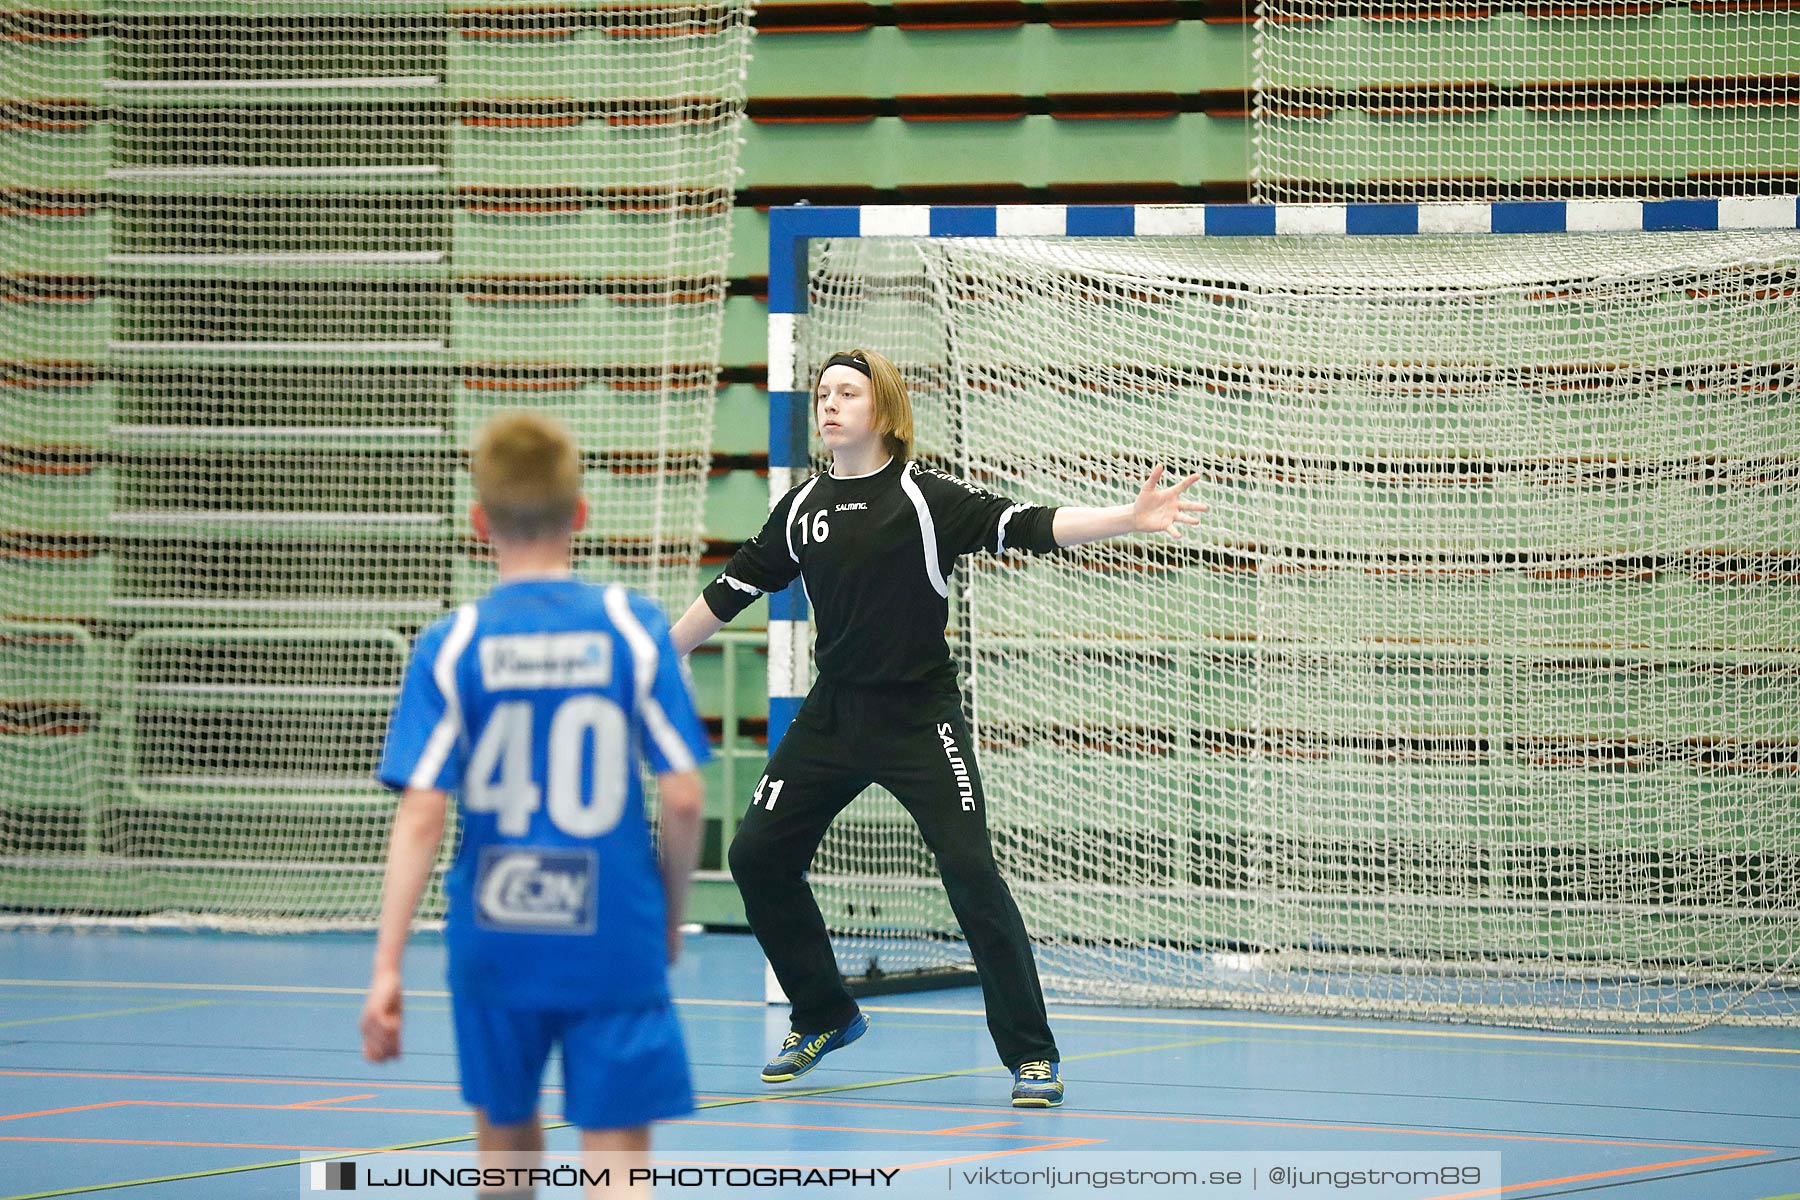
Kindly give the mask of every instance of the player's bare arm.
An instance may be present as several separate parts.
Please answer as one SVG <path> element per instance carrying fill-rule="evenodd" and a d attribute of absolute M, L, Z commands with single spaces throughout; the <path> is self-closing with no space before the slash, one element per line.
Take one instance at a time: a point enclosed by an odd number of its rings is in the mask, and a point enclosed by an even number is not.
<path fill-rule="evenodd" d="M 1207 511 L 1205 503 L 1183 498 L 1184 494 L 1200 477 L 1193 473 L 1170 487 L 1158 487 L 1166 469 L 1159 464 L 1143 484 L 1134 503 L 1103 508 L 1071 506 L 1057 508 L 1053 522 L 1053 533 L 1058 545 L 1066 548 L 1134 532 L 1166 532 L 1177 538 L 1182 536 L 1181 526 L 1199 524 L 1197 513 Z"/>
<path fill-rule="evenodd" d="M 680 928 L 684 918 L 692 873 L 698 863 L 703 828 L 704 788 L 699 771 L 687 770 L 658 774 L 657 781 L 660 802 L 658 832 L 659 865 L 665 896 L 668 956 L 671 967 L 678 960 L 681 949 Z"/>
<path fill-rule="evenodd" d="M 697 597 L 686 611 L 670 628 L 671 640 L 677 654 L 685 656 L 716 634 L 727 623 L 715 615 L 703 597 Z"/>
<path fill-rule="evenodd" d="M 436 860 L 445 830 L 448 795 L 443 791 L 426 788 L 407 788 L 402 795 L 390 835 L 372 977 L 360 1023 L 365 1058 L 373 1062 L 387 1061 L 401 1054 L 402 992 L 402 962 L 412 920 Z"/>

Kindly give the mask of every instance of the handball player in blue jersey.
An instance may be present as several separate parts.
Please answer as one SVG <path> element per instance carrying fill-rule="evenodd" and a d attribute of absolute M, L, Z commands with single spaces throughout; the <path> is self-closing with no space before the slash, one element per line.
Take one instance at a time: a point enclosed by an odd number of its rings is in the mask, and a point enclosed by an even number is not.
<path fill-rule="evenodd" d="M 402 794 L 392 830 L 372 979 L 361 1022 L 365 1057 L 379 1063 L 400 1054 L 403 953 L 412 919 L 439 852 L 451 796 L 460 804 L 461 840 L 445 882 L 449 982 L 463 1096 L 475 1109 L 478 1145 L 486 1164 L 517 1167 L 543 1150 L 538 1091 L 551 1047 L 561 1047 L 564 1080 L 563 1117 L 581 1130 L 583 1150 L 622 1163 L 647 1162 L 650 1122 L 692 1111 L 686 1052 L 666 984 L 700 839 L 703 792 L 697 768 L 710 754 L 682 662 L 672 649 L 666 618 L 651 601 L 620 586 L 597 586 L 571 576 L 571 539 L 585 519 L 579 450 L 563 426 L 532 414 L 495 418 L 477 436 L 471 462 L 474 533 L 493 547 L 501 582 L 490 592 L 426 628 L 417 639 L 393 713 L 378 776 Z M 661 815 L 660 843 L 654 847 L 639 780 L 646 760 L 657 776 Z"/>

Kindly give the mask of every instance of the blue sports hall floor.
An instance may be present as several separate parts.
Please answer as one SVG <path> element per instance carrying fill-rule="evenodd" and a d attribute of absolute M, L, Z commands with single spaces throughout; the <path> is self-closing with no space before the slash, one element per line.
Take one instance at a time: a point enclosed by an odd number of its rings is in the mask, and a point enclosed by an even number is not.
<path fill-rule="evenodd" d="M 1691 1034 L 1593 1035 L 1391 1021 L 1329 1020 L 1216 1011 L 1052 1006 L 1070 1097 L 1060 1110 L 1013 1110 L 974 988 L 868 1000 L 871 1033 L 789 1086 L 762 1086 L 756 1071 L 786 1030 L 784 1013 L 762 1004 L 762 959 L 747 935 L 694 933 L 673 978 L 700 1103 L 692 1117 L 657 1125 L 653 1161 L 660 1168 L 719 1162 L 850 1163 L 897 1172 L 881 1184 L 780 1183 L 739 1192 L 760 1195 L 1046 1195 L 1446 1197 L 1588 1196 L 1618 1200 L 1800 1200 L 1800 1030 L 1715 1028 Z M 356 1028 L 372 936 L 11 930 L 0 939 L 0 1198 L 112 1194 L 124 1200 L 217 1200 L 305 1195 L 319 1181 L 306 1164 L 388 1151 L 473 1160 L 472 1121 L 458 1094 L 439 938 L 419 936 L 409 954 L 405 1057 L 380 1068 L 361 1060 Z M 1471 1187 L 1460 1173 L 1424 1174 L 1425 1165 L 1495 1164 Z M 551 1158 L 574 1149 L 574 1130 L 551 1128 Z M 1310 1169 L 1280 1188 L 1268 1172 L 1284 1163 Z M 675 1178 L 657 1196 L 715 1194 Z M 556 1122 L 560 1099 L 553 1065 L 544 1118 Z M 1123 1163 L 1145 1168 L 1135 1183 L 1108 1173 Z M 1384 1166 L 1352 1184 L 1349 1170 Z"/>

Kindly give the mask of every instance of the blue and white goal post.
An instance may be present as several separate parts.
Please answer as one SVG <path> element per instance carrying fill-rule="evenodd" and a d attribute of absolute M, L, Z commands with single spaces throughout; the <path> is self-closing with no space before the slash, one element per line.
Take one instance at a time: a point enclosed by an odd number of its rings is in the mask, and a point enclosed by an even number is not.
<path fill-rule="evenodd" d="M 1800 1023 L 1800 912 L 1779 864 L 1800 859 L 1793 739 L 1800 709 L 1800 216 L 1795 195 L 1730 198 L 1403 204 L 789 207 L 770 210 L 768 367 L 771 506 L 812 469 L 810 373 L 829 352 L 855 345 L 888 352 L 910 381 L 921 454 L 1026 504 L 1122 504 L 1154 464 L 1201 475 L 1204 523 L 1183 540 L 1134 535 L 1047 555 L 970 559 L 951 598 L 996 853 L 1031 930 L 1045 987 L 1063 998 L 1630 1028 L 1744 1018 Z M 963 948 L 915 830 L 878 794 L 833 827 L 811 874 L 843 968 L 879 959 L 883 975 L 953 965 Z M 799 584 L 769 598 L 769 746 L 779 743 L 811 681 L 807 600 Z"/>

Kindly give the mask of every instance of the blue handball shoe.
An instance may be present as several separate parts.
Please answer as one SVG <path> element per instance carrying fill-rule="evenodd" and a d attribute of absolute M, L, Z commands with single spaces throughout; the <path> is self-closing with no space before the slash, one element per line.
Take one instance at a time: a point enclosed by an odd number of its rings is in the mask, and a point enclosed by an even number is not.
<path fill-rule="evenodd" d="M 859 1012 L 850 1022 L 842 1026 L 807 1035 L 791 1031 L 784 1039 L 779 1054 L 762 1069 L 761 1078 L 764 1083 L 779 1083 L 793 1080 L 813 1069 L 824 1055 L 856 1041 L 868 1030 L 868 1020 Z"/>
<path fill-rule="evenodd" d="M 1060 1078 L 1059 1063 L 1046 1060 L 1036 1060 L 1023 1063 L 1013 1071 L 1012 1106 L 1018 1108 L 1045 1108 L 1061 1106 L 1064 1099 L 1064 1086 Z"/>

